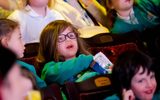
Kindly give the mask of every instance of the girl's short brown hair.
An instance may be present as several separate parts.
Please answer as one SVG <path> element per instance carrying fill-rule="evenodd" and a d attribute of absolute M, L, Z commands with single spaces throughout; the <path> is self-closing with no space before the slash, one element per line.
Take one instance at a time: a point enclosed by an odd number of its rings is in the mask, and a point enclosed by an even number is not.
<path fill-rule="evenodd" d="M 6 36 L 10 37 L 12 33 L 19 25 L 18 23 L 9 19 L 0 19 L 0 45 L 2 45 L 1 41 L 4 36 Z"/>
<path fill-rule="evenodd" d="M 56 20 L 58 21 L 54 21 L 48 24 L 44 29 L 41 34 L 40 41 L 39 53 L 38 54 L 37 61 L 42 63 L 46 63 L 50 61 L 62 61 L 64 60 L 59 57 L 59 54 L 57 50 L 58 37 L 60 33 L 64 31 L 66 28 L 70 27 L 76 35 L 77 37 L 78 49 L 79 47 L 77 54 L 76 54 L 77 56 L 82 53 L 85 54 L 89 54 L 89 52 L 85 49 L 84 44 L 80 37 L 79 36 L 80 34 L 74 26 L 70 23 L 66 21 L 62 20 Z"/>

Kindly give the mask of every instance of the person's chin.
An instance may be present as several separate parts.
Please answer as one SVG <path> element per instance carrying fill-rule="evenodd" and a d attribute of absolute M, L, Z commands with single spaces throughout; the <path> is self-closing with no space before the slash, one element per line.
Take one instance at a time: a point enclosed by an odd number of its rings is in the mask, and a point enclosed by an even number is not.
<path fill-rule="evenodd" d="M 17 57 L 19 58 L 23 58 L 24 56 L 24 54 L 22 54 Z"/>
<path fill-rule="evenodd" d="M 147 94 L 146 97 L 145 95 L 143 100 L 152 100 L 153 96 L 153 94 Z"/>

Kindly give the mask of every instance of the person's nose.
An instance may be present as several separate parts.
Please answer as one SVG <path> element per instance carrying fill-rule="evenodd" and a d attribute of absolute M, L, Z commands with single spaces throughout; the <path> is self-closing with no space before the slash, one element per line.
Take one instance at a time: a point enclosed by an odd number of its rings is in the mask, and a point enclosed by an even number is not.
<path fill-rule="evenodd" d="M 66 38 L 67 42 L 69 40 L 71 40 L 67 35 Z"/>
<path fill-rule="evenodd" d="M 25 50 L 25 44 L 23 40 L 22 42 L 23 50 Z"/>
<path fill-rule="evenodd" d="M 153 82 L 150 80 L 148 80 L 146 86 L 147 84 L 147 88 L 153 88 Z"/>

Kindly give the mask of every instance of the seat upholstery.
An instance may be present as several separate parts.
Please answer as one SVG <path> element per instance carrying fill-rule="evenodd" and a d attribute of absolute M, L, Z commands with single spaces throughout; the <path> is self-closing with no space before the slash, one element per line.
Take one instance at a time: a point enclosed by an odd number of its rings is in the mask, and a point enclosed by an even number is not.
<path fill-rule="evenodd" d="M 101 100 L 108 96 L 108 95 L 112 95 L 113 93 L 110 79 L 110 75 L 106 75 L 108 74 L 104 75 L 101 75 L 93 77 L 81 82 L 66 82 L 64 88 L 65 86 L 65 91 L 69 100 Z"/>

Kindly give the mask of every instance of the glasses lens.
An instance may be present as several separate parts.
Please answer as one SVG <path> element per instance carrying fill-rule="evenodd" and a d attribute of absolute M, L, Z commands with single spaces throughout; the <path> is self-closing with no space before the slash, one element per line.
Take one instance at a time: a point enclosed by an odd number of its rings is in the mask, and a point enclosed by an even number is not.
<path fill-rule="evenodd" d="M 58 38 L 58 42 L 62 42 L 65 41 L 65 35 L 61 34 L 63 35 L 59 35 Z"/>
<path fill-rule="evenodd" d="M 76 37 L 75 33 L 71 32 L 66 35 L 71 39 L 75 39 Z"/>

